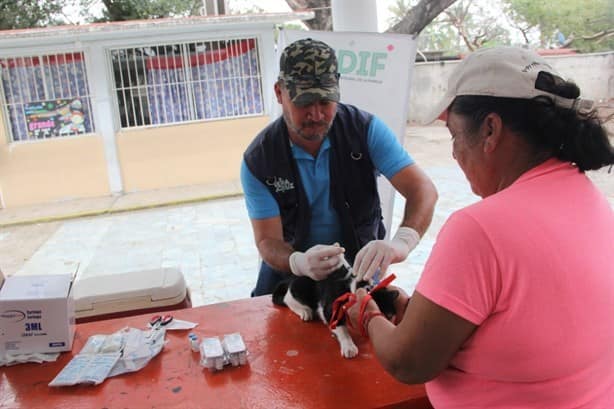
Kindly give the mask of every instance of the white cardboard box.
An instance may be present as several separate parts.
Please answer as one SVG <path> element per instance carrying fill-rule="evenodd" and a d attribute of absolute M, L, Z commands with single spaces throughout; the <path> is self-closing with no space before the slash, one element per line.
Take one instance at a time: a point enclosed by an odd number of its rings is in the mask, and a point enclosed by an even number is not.
<path fill-rule="evenodd" d="M 58 352 L 71 350 L 75 329 L 75 315 L 72 291 L 72 282 L 73 276 L 69 273 L 58 275 L 28 275 L 7 277 L 0 290 L 0 353 L 13 354 L 20 354 L 40 352 Z"/>

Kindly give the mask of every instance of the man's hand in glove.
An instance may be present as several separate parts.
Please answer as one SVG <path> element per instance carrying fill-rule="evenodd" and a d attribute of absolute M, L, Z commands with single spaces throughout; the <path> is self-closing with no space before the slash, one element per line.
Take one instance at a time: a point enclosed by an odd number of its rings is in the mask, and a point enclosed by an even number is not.
<path fill-rule="evenodd" d="M 296 251 L 291 254 L 289 260 L 290 268 L 293 274 L 299 276 L 306 276 L 318 281 L 327 277 L 330 273 L 338 268 L 342 263 L 342 255 L 345 249 L 337 244 L 332 245 L 316 245 L 312 247 L 305 252 Z"/>
<path fill-rule="evenodd" d="M 372 279 L 376 271 L 380 270 L 382 275 L 380 279 L 385 275 L 390 264 L 399 262 L 406 259 L 410 251 L 414 249 L 420 240 L 420 236 L 414 229 L 404 226 L 400 226 L 395 235 L 391 240 L 374 240 L 368 243 L 357 253 L 353 267 L 353 271 L 359 280 L 368 280 Z"/>

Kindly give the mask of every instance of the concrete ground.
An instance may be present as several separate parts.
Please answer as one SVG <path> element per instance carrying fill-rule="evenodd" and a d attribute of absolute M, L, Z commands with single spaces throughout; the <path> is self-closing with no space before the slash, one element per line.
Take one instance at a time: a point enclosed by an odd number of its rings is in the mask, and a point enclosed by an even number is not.
<path fill-rule="evenodd" d="M 196 186 L 126 194 L 118 196 L 69 201 L 45 205 L 0 210 L 0 268 L 6 274 L 47 274 L 77 271 L 77 279 L 94 276 L 108 276 L 111 280 L 113 274 L 164 267 L 179 267 L 184 273 L 195 306 L 248 297 L 256 279 L 258 264 L 258 257 L 239 185 L 235 183 L 215 186 Z M 415 286 L 439 230 L 446 219 L 453 211 L 479 199 L 471 193 L 464 176 L 452 158 L 450 136 L 444 126 L 416 127 L 410 126 L 407 131 L 405 147 L 435 183 L 440 196 L 431 228 L 406 261 L 393 266 L 391 270 L 397 275 L 396 284 L 411 292 Z M 614 207 L 614 174 L 602 169 L 589 175 L 605 193 Z M 399 223 L 404 204 L 397 197 L 395 201 L 392 233 Z"/>

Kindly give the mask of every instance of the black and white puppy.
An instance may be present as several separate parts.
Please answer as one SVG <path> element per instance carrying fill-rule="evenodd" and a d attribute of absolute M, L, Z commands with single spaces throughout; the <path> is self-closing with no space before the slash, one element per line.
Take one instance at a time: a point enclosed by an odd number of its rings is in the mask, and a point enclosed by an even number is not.
<path fill-rule="evenodd" d="M 331 321 L 333 304 L 336 299 L 347 292 L 355 292 L 356 288 L 369 287 L 370 283 L 363 281 L 357 282 L 348 268 L 341 266 L 322 281 L 316 281 L 308 277 L 302 276 L 292 276 L 278 284 L 272 295 L 273 304 L 288 307 L 304 321 L 309 321 L 314 319 L 316 312 L 324 323 L 328 326 Z M 336 328 L 332 330 L 340 345 L 342 357 L 353 358 L 358 354 L 358 350 L 345 324 L 345 316 L 337 324 Z M 395 315 L 394 301 L 398 296 L 398 291 L 382 288 L 371 293 L 372 297 L 386 317 L 391 318 Z"/>

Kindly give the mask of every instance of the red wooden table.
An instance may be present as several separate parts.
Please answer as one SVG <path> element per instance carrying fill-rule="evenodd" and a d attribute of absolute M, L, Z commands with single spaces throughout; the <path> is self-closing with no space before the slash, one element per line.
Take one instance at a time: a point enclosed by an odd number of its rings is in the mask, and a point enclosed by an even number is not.
<path fill-rule="evenodd" d="M 430 408 L 423 385 L 410 386 L 399 383 L 386 373 L 375 358 L 367 340 L 357 339 L 360 354 L 351 360 L 341 357 L 338 344 L 324 325 L 319 322 L 304 323 L 288 309 L 274 306 L 269 296 L 255 298 L 174 311 L 173 315 L 177 318 L 200 323 L 193 331 L 201 338 L 238 332 L 242 335 L 249 353 L 247 366 L 227 367 L 219 372 L 210 372 L 199 365 L 199 354 L 191 351 L 187 339 L 187 331 L 167 331 L 167 343 L 161 353 L 140 371 L 106 379 L 101 385 L 52 388 L 47 385 L 81 348 L 90 335 L 113 333 L 126 326 L 143 329 L 151 314 L 78 324 L 72 353 L 63 353 L 56 362 L 40 364 L 25 364 L 0 368 L 0 408 L 256 408 L 414 408 Z"/>

